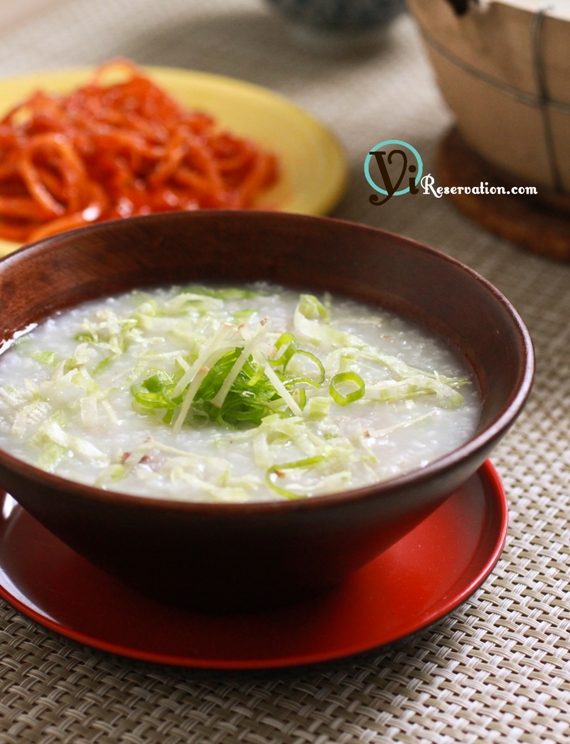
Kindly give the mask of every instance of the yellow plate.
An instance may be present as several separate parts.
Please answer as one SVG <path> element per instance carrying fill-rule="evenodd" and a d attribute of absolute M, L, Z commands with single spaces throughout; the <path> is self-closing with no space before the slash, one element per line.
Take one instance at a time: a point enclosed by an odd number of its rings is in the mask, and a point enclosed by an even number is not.
<path fill-rule="evenodd" d="M 188 108 L 201 110 L 215 117 L 221 126 L 235 134 L 249 138 L 277 154 L 281 165 L 281 177 L 276 185 L 259 199 L 255 206 L 312 215 L 326 214 L 333 208 L 342 195 L 346 184 L 347 168 L 344 152 L 338 141 L 328 129 L 290 101 L 266 89 L 237 80 L 205 73 L 168 68 L 150 67 L 144 69 L 154 80 Z M 48 92 L 65 93 L 87 82 L 93 74 L 93 68 L 78 69 L 46 72 L 29 76 L 0 80 L 0 116 L 38 89 Z M 18 244 L 0 240 L 0 257 L 18 248 Z"/>

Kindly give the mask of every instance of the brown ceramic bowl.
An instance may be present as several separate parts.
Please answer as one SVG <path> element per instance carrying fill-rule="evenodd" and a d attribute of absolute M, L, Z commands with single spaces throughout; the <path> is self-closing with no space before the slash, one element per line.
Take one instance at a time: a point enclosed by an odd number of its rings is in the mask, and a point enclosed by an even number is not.
<path fill-rule="evenodd" d="M 377 485 L 305 500 L 232 505 L 184 503 L 110 492 L 72 482 L 40 470 L 0 451 L 0 485 L 48 529 L 93 563 L 157 599 L 207 611 L 249 610 L 286 603 L 336 584 L 379 554 L 423 520 L 480 466 L 520 412 L 530 389 L 533 375 L 533 354 L 530 336 L 514 309 L 490 284 L 459 262 L 410 240 L 361 225 L 329 219 L 277 213 L 208 211 L 164 214 L 105 223 L 45 239 L 0 261 L 0 341 L 57 310 L 86 300 L 139 287 L 199 280 L 232 284 L 261 280 L 317 291 L 327 290 L 395 311 L 425 326 L 447 342 L 471 369 L 480 386 L 483 410 L 477 433 L 468 443 L 420 470 Z"/>

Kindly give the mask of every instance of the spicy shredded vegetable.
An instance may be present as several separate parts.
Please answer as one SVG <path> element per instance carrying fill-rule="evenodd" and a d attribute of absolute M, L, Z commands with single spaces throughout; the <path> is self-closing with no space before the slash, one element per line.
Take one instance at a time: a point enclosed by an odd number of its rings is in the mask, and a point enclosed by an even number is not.
<path fill-rule="evenodd" d="M 92 222 L 157 212 L 211 208 L 250 208 L 259 193 L 274 183 L 279 172 L 276 157 L 250 141 L 221 130 L 211 116 L 201 112 L 186 110 L 128 60 L 114 60 L 99 67 L 91 81 L 68 95 L 52 95 L 39 91 L 13 109 L 0 120 L 0 238 L 21 242 L 32 241 Z M 120 73 L 127 79 L 109 84 L 104 81 L 109 75 Z"/>

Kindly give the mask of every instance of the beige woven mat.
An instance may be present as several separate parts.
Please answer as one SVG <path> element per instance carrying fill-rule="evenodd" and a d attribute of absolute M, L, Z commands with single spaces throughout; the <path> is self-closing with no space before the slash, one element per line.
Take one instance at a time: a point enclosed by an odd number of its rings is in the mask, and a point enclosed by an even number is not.
<path fill-rule="evenodd" d="M 55 0 L 53 9 L 0 36 L 0 76 L 40 69 L 94 63 L 121 53 L 143 63 L 188 67 L 240 77 L 285 93 L 329 124 L 344 142 L 351 165 L 351 187 L 335 214 L 410 235 L 460 258 L 494 282 L 522 313 L 535 339 L 539 362 L 535 391 L 525 413 L 493 457 L 506 484 L 511 506 L 511 526 L 506 548 L 496 570 L 469 602 L 434 627 L 392 649 L 310 670 L 242 675 L 185 671 L 142 665 L 83 648 L 51 635 L 0 602 L 0 744 L 177 743 L 318 744 L 357 742 L 435 742 L 439 744 L 486 742 L 566 742 L 570 740 L 569 529 L 570 448 L 567 443 L 570 414 L 570 268 L 530 255 L 492 237 L 466 221 L 446 201 L 424 196 L 394 198 L 384 207 L 371 207 L 362 171 L 363 158 L 371 146 L 390 137 L 414 143 L 432 170 L 434 146 L 451 120 L 432 82 L 413 24 L 407 16 L 398 20 L 375 53 L 340 59 L 314 55 L 292 46 L 280 22 L 254 0 Z"/>

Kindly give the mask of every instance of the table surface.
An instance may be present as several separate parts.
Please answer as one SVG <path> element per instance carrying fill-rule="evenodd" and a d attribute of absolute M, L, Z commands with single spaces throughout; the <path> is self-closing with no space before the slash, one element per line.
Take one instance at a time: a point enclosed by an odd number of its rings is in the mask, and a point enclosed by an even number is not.
<path fill-rule="evenodd" d="M 378 142 L 392 137 L 413 143 L 422 155 L 428 172 L 433 171 L 434 149 L 453 119 L 437 91 L 413 21 L 405 14 L 395 21 L 375 48 L 337 57 L 296 46 L 280 18 L 271 14 L 260 0 L 55 0 L 37 3 L 37 10 L 0 29 L 0 77 L 31 71 L 97 63 L 114 56 L 127 56 L 140 63 L 196 69 L 237 77 L 277 90 L 314 114 L 334 130 L 347 151 L 351 172 L 348 190 L 334 215 L 412 236 L 462 260 L 493 282 L 517 306 L 534 338 L 539 363 L 534 391 L 524 413 L 493 455 L 510 500 L 510 528 L 505 550 L 492 575 L 467 603 L 431 628 L 389 649 L 319 667 L 260 674 L 210 673 L 139 664 L 74 644 L 51 634 L 0 601 L 0 744 L 144 743 L 345 744 L 349 742 L 526 742 L 568 742 L 570 725 L 569 586 L 570 549 L 569 516 L 570 449 L 568 438 L 570 411 L 570 268 L 525 252 L 484 232 L 459 214 L 447 200 L 421 195 L 395 198 L 381 208 L 372 206 L 361 166 L 366 152 Z"/>

